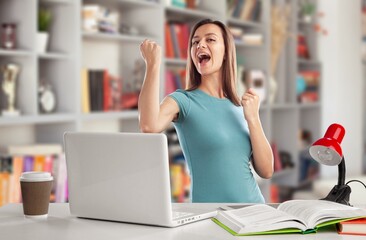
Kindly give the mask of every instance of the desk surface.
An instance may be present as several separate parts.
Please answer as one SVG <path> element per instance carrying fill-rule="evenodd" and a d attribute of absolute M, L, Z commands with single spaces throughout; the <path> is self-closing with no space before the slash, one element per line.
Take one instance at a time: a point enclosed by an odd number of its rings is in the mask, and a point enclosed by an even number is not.
<path fill-rule="evenodd" d="M 234 237 L 209 219 L 186 225 L 175 228 L 166 228 L 114 222 L 83 219 L 70 215 L 68 203 L 54 203 L 50 205 L 48 220 L 33 220 L 24 218 L 22 204 L 9 204 L 0 208 L 0 229 L 1 239 L 27 239 L 48 240 L 52 239 L 59 240 L 79 239 L 91 240 L 95 239 L 112 240 L 135 239 L 142 240 L 147 239 L 151 240 L 155 239 L 194 240 L 203 240 L 207 239 L 211 240 L 226 239 L 248 239 L 248 237 Z M 366 237 L 346 235 L 339 235 L 335 232 L 329 229 L 320 231 L 316 234 L 303 235 L 299 234 L 271 235 L 250 237 L 250 239 L 278 239 L 282 240 L 291 239 L 330 239 L 334 240 L 349 239 L 366 239 Z M 217 208 L 220 204 L 195 204 L 207 208 Z"/>

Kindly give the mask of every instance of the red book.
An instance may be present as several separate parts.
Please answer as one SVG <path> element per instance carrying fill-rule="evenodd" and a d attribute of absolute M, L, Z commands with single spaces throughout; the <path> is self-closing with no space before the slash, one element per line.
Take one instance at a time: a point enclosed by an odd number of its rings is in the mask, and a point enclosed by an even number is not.
<path fill-rule="evenodd" d="M 110 111 L 112 108 L 111 89 L 110 86 L 110 78 L 107 70 L 104 70 L 103 77 L 103 92 L 104 90 L 103 99 L 103 111 Z"/>
<path fill-rule="evenodd" d="M 165 55 L 168 58 L 174 58 L 174 50 L 173 45 L 170 28 L 168 23 L 165 23 Z"/>
<path fill-rule="evenodd" d="M 181 42 L 181 56 L 183 59 L 187 59 L 188 54 L 188 50 L 189 36 L 190 32 L 189 25 L 187 24 L 181 24 L 182 37 Z"/>
<path fill-rule="evenodd" d="M 355 235 L 362 235 L 366 236 L 366 218 L 360 218 L 362 219 L 358 219 L 340 222 L 337 226 L 339 235 L 340 234 Z"/>
<path fill-rule="evenodd" d="M 276 172 L 282 170 L 282 164 L 279 153 L 276 143 L 272 143 L 271 146 L 273 154 L 274 160 L 274 171 Z"/>
<path fill-rule="evenodd" d="M 171 94 L 169 93 L 173 93 L 177 88 L 177 87 L 174 80 L 174 75 L 171 71 L 167 70 L 165 74 L 165 96 Z"/>

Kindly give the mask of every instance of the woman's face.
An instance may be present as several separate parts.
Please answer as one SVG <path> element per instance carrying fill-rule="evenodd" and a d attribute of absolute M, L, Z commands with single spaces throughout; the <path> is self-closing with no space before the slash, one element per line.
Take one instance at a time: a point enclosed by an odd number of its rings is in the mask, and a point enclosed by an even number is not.
<path fill-rule="evenodd" d="M 202 76 L 211 74 L 220 71 L 223 61 L 225 53 L 225 48 L 224 41 L 220 27 L 214 24 L 206 24 L 199 27 L 195 32 L 192 39 L 191 57 L 197 70 Z"/>

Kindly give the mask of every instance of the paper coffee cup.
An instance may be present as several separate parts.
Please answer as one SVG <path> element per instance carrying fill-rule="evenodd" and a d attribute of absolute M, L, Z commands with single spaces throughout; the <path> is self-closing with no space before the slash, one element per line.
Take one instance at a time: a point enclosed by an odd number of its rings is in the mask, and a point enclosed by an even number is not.
<path fill-rule="evenodd" d="M 53 178 L 50 173 L 46 172 L 25 172 L 21 175 L 20 180 L 24 215 L 28 217 L 42 218 L 47 217 L 49 207 L 49 203 L 53 182 Z"/>

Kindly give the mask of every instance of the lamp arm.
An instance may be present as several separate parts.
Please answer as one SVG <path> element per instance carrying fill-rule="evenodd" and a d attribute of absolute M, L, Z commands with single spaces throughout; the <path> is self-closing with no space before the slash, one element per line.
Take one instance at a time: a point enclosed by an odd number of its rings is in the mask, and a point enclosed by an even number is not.
<path fill-rule="evenodd" d="M 338 165 L 338 184 L 333 187 L 333 188 L 328 195 L 324 198 L 321 200 L 326 200 L 335 202 L 347 205 L 350 205 L 349 201 L 351 190 L 349 186 L 345 184 L 345 174 L 346 170 L 344 157 L 343 156 L 341 161 Z"/>
<path fill-rule="evenodd" d="M 346 171 L 345 160 L 343 155 L 341 162 L 338 165 L 338 187 L 340 187 L 344 185 L 345 185 L 345 181 Z"/>

